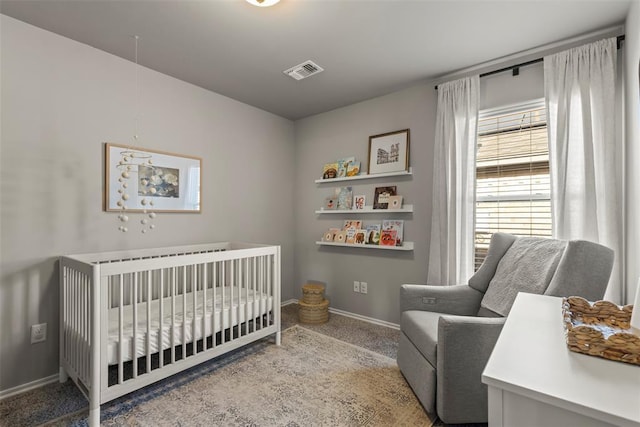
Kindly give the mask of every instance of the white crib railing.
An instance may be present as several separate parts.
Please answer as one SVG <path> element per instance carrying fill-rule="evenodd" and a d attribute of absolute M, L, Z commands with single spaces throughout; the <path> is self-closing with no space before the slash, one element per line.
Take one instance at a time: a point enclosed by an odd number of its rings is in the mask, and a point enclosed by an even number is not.
<path fill-rule="evenodd" d="M 217 244 L 60 257 L 61 282 L 60 377 L 62 382 L 70 375 L 90 402 L 90 424 L 99 425 L 99 405 L 268 335 L 275 334 L 277 345 L 280 341 L 280 248 L 276 246 L 223 243 Z"/>

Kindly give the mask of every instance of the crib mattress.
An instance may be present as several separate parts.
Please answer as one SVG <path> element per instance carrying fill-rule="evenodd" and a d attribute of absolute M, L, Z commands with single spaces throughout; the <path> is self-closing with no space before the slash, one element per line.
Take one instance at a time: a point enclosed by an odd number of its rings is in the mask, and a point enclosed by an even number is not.
<path fill-rule="evenodd" d="M 212 289 L 206 290 L 206 304 L 204 304 L 203 291 L 196 291 L 196 302 L 194 311 L 194 295 L 190 292 L 186 294 L 186 304 L 183 306 L 183 295 L 175 296 L 175 304 L 172 312 L 172 298 L 163 298 L 163 311 L 162 326 L 160 320 L 160 303 L 156 298 L 150 305 L 150 325 L 147 331 L 147 302 L 137 304 L 137 328 L 134 351 L 133 305 L 123 306 L 122 354 L 122 362 L 132 360 L 132 355 L 139 357 L 147 354 L 147 340 L 149 340 L 151 353 L 170 348 L 174 345 L 193 342 L 244 322 L 258 317 L 272 310 L 273 296 L 246 288 L 233 288 L 233 298 L 231 298 L 231 287 L 224 287 L 224 299 L 221 288 L 216 288 L 214 310 L 214 294 Z M 109 365 L 118 364 L 120 347 L 119 330 L 119 307 L 108 310 L 108 341 L 107 356 Z M 196 322 L 194 329 L 194 313 Z"/>

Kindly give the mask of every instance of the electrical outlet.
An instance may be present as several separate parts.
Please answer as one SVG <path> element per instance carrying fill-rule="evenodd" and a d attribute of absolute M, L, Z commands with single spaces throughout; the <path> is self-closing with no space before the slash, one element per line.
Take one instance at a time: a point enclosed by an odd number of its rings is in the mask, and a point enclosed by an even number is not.
<path fill-rule="evenodd" d="M 364 294 L 367 294 L 368 290 L 368 286 L 367 282 L 360 282 L 360 292 Z"/>
<path fill-rule="evenodd" d="M 358 281 L 354 281 L 353 284 L 353 291 L 356 292 L 360 292 L 360 282 Z"/>
<path fill-rule="evenodd" d="M 36 324 L 31 326 L 31 344 L 33 344 L 46 341 L 47 333 L 47 326 L 46 322 L 41 324 Z"/>

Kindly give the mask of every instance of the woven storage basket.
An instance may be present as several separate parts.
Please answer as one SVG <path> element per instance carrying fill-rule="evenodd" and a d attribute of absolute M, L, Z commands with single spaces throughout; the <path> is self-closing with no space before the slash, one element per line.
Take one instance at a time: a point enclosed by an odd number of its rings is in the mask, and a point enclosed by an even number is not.
<path fill-rule="evenodd" d="M 310 283 L 302 285 L 302 290 L 303 294 L 302 301 L 307 304 L 321 304 L 324 300 L 324 293 L 325 287 L 320 284 L 308 284 Z"/>
<path fill-rule="evenodd" d="M 574 296 L 563 299 L 563 320 L 567 345 L 571 351 L 578 352 L 617 361 L 640 365 L 640 337 L 630 332 L 630 322 L 633 305 L 619 306 L 607 301 L 600 301 L 591 303 L 583 298 Z"/>
<path fill-rule="evenodd" d="M 328 308 L 329 304 L 329 300 L 325 299 L 319 304 L 308 304 L 303 301 L 299 301 L 299 310 L 298 312 L 299 318 L 300 323 L 316 324 L 328 322 L 329 316 Z"/>

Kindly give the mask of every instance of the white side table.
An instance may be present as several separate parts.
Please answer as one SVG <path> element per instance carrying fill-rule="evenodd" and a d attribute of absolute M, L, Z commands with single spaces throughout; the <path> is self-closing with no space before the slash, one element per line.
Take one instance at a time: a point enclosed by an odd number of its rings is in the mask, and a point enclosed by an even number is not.
<path fill-rule="evenodd" d="M 488 385 L 489 411 L 489 427 L 561 426 L 566 427 L 640 426 L 640 366 L 607 360 L 602 358 L 571 352 L 565 342 L 561 310 L 562 298 L 519 293 L 482 376 L 482 382 Z"/>

